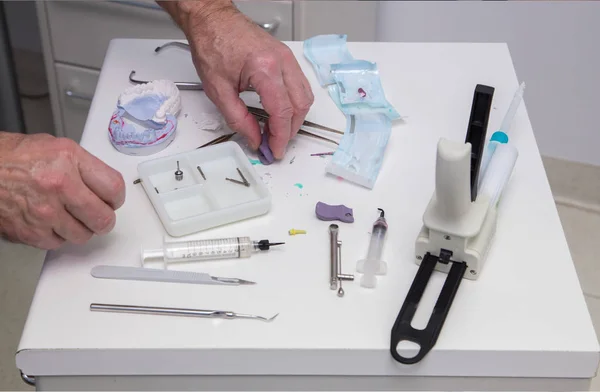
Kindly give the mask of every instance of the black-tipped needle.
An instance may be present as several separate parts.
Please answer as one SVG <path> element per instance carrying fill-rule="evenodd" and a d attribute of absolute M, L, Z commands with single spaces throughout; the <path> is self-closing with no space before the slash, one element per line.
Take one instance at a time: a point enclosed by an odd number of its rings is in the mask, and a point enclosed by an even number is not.
<path fill-rule="evenodd" d="M 275 246 L 285 244 L 285 242 L 282 242 L 270 243 L 269 240 L 260 240 L 262 241 L 258 241 L 258 249 L 263 250 L 269 250 L 271 246 Z"/>

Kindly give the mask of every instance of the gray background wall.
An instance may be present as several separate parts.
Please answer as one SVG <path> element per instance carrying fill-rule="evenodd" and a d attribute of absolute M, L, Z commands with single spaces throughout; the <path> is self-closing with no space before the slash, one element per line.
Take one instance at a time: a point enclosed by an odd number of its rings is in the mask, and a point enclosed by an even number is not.
<path fill-rule="evenodd" d="M 491 1 L 426 2 L 409 1 L 405 2 L 379 2 L 377 40 L 382 41 L 466 42 L 507 42 L 515 67 L 518 78 L 527 84 L 525 100 L 541 154 L 600 166 L 600 135 L 598 123 L 600 111 L 600 2 L 596 1 Z"/>
<path fill-rule="evenodd" d="M 31 1 L 4 1 L 7 18 L 9 32 L 13 46 L 18 49 L 40 52 L 42 51 L 36 12 L 35 2 Z"/>

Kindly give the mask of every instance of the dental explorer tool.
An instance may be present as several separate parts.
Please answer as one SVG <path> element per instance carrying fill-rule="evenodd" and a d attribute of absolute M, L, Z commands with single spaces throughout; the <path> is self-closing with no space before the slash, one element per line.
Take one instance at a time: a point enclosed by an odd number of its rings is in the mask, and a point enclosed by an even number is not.
<path fill-rule="evenodd" d="M 122 266 L 99 265 L 92 268 L 91 275 L 96 278 L 105 279 L 158 282 L 177 283 L 202 284 L 230 285 L 234 286 L 243 285 L 252 285 L 257 283 L 237 278 L 216 277 L 205 273 L 146 268 Z"/>
<path fill-rule="evenodd" d="M 158 307 L 128 305 L 108 304 L 92 303 L 90 306 L 90 311 L 124 313 L 177 316 L 212 318 L 234 319 L 237 318 L 258 320 L 266 322 L 271 322 L 277 317 L 279 313 L 269 318 L 256 315 L 236 313 L 231 311 L 213 310 L 190 309 L 180 308 Z"/>
<path fill-rule="evenodd" d="M 373 225 L 371 235 L 368 251 L 366 258 L 358 261 L 357 264 L 357 272 L 363 274 L 360 283 L 361 287 L 375 288 L 377 281 L 376 275 L 385 275 L 387 272 L 387 264 L 381 260 L 381 257 L 387 231 L 388 225 L 384 216 L 384 210 L 379 208 L 380 215 Z"/>
<path fill-rule="evenodd" d="M 232 237 L 232 238 L 180 241 L 174 241 L 170 242 L 163 240 L 163 247 L 159 249 L 142 250 L 142 261 L 144 264 L 148 262 L 162 262 L 166 264 L 176 262 L 182 262 L 203 261 L 221 259 L 250 258 L 252 254 L 256 252 L 269 250 L 271 246 L 275 246 L 285 244 L 285 242 L 280 242 L 272 243 L 268 240 L 253 241 L 248 237 Z"/>

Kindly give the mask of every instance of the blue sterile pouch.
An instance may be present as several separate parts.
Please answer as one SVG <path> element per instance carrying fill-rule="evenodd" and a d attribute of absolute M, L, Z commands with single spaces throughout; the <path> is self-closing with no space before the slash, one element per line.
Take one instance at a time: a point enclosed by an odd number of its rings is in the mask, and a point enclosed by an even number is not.
<path fill-rule="evenodd" d="M 330 95 L 345 114 L 376 113 L 382 113 L 388 116 L 392 120 L 400 118 L 400 115 L 386 99 L 381 82 L 378 69 L 376 64 L 372 62 L 361 60 L 354 60 L 349 62 L 338 64 L 332 64 L 330 68 L 332 77 L 337 87 L 330 89 Z"/>
<path fill-rule="evenodd" d="M 354 59 L 346 47 L 346 35 L 320 35 L 304 41 L 304 54 L 311 63 L 322 87 L 326 87 L 330 96 L 338 108 L 346 115 L 347 121 L 346 129 L 338 148 L 326 168 L 327 172 L 368 188 L 373 189 L 379 173 L 391 132 L 391 121 L 400 118 L 400 114 L 386 99 L 376 63 Z"/>
<path fill-rule="evenodd" d="M 378 113 L 368 114 L 347 115 L 347 127 L 338 147 L 331 160 L 326 167 L 327 172 L 368 188 L 372 189 L 376 182 L 382 163 L 391 132 L 391 120 L 384 114 Z"/>
<path fill-rule="evenodd" d="M 353 60 L 353 58 L 347 49 L 346 44 L 347 35 L 321 35 L 310 38 L 304 41 L 304 55 L 311 63 L 316 73 L 318 79 L 321 86 L 325 86 L 334 82 L 330 72 L 330 65 L 347 62 Z"/>

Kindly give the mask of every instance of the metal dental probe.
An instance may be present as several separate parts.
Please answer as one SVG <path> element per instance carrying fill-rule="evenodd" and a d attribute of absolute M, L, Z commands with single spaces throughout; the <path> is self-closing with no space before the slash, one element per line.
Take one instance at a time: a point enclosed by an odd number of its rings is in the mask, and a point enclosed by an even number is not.
<path fill-rule="evenodd" d="M 126 313 L 141 314 L 160 315 L 183 316 L 192 317 L 215 318 L 233 319 L 238 318 L 259 320 L 261 321 L 268 322 L 272 321 L 277 317 L 279 313 L 269 318 L 261 316 L 255 315 L 236 313 L 231 311 L 213 310 L 190 309 L 180 308 L 158 307 L 128 305 L 108 304 L 92 303 L 90 306 L 90 311 Z"/>

